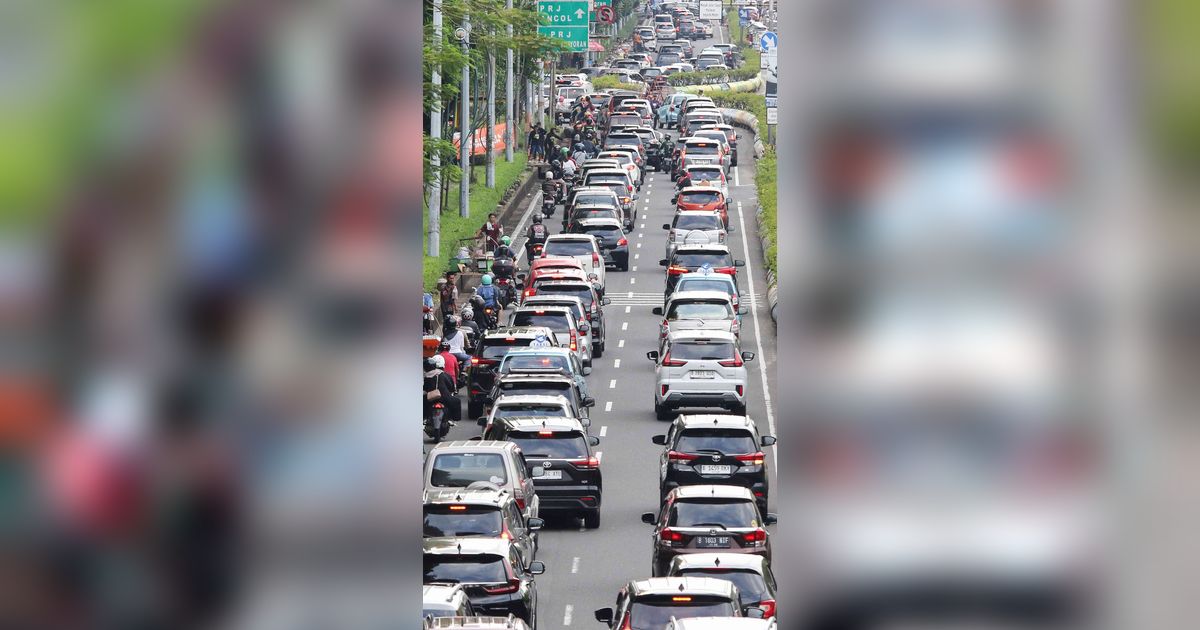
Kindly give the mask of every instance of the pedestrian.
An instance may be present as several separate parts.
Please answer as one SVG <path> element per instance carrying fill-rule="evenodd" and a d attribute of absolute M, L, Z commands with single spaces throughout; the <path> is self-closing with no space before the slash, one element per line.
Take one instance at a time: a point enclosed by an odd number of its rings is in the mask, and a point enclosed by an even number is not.
<path fill-rule="evenodd" d="M 487 220 L 479 229 L 476 234 L 476 238 L 484 238 L 483 251 L 492 251 L 499 245 L 501 236 L 503 235 L 503 228 L 499 221 L 496 213 L 489 213 Z"/>
<path fill-rule="evenodd" d="M 440 311 L 443 316 L 456 313 L 457 309 L 458 290 L 453 280 L 457 274 L 453 272 L 447 272 L 446 277 L 438 279 L 437 284 L 440 306 Z"/>
<path fill-rule="evenodd" d="M 529 143 L 531 154 L 534 160 L 540 161 L 544 161 L 545 157 L 545 145 L 547 137 L 546 130 L 542 127 L 541 123 L 535 123 L 529 137 Z"/>

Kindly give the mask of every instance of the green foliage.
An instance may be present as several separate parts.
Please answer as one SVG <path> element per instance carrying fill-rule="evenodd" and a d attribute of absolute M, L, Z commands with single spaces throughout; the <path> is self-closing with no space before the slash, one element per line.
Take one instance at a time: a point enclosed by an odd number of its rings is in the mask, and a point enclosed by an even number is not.
<path fill-rule="evenodd" d="M 755 175 L 755 181 L 760 203 L 763 209 L 760 225 L 760 229 L 767 237 L 768 247 L 764 254 L 766 268 L 775 273 L 778 281 L 777 254 L 777 160 L 774 148 L 768 146 L 765 155 L 756 162 Z"/>
<path fill-rule="evenodd" d="M 1142 36 L 1136 39 L 1143 44 L 1145 102 L 1151 150 L 1159 168 L 1170 177 L 1194 185 L 1196 172 L 1200 170 L 1200 90 L 1200 38 L 1196 34 L 1195 26 L 1200 18 L 1200 4 L 1190 0 L 1152 0 L 1136 5 L 1143 7 Z"/>
<path fill-rule="evenodd" d="M 667 78 L 667 83 L 672 86 L 705 85 L 750 80 L 757 76 L 759 72 L 756 59 L 755 65 L 752 69 L 747 62 L 742 68 L 726 70 L 722 69 L 677 73 Z"/>
<path fill-rule="evenodd" d="M 642 86 L 635 84 L 623 83 L 616 75 L 606 75 L 597 77 L 592 80 L 593 87 L 598 90 L 605 89 L 618 89 L 639 91 L 643 90 Z"/>

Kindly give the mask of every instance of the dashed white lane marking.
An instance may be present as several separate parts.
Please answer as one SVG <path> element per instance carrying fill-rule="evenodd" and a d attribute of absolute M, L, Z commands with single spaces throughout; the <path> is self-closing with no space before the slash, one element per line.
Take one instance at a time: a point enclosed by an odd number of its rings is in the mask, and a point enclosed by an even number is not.
<path fill-rule="evenodd" d="M 573 606 L 569 604 L 565 608 L 563 623 L 564 626 L 568 626 L 571 624 L 573 613 Z"/>
<path fill-rule="evenodd" d="M 612 401 L 607 401 L 609 402 L 606 402 L 605 410 L 606 412 L 610 412 L 612 408 Z M 602 426 L 602 430 L 601 435 L 603 435 L 603 431 L 604 429 Z"/>
<path fill-rule="evenodd" d="M 632 271 L 636 272 L 637 270 L 637 266 L 635 265 L 633 266 L 632 267 Z"/>
<path fill-rule="evenodd" d="M 620 366 L 621 360 L 619 359 L 615 359 L 614 362 L 614 368 L 619 368 Z"/>
<path fill-rule="evenodd" d="M 756 345 L 758 352 L 756 359 L 760 370 L 764 400 L 769 429 L 772 435 L 776 434 L 771 398 L 768 383 L 765 356 L 763 349 L 761 328 L 759 322 L 757 304 L 759 300 L 750 300 L 752 320 L 754 324 Z M 742 207 L 742 202 L 737 203 L 738 210 L 739 228 L 742 233 L 743 247 L 746 257 L 746 273 L 749 283 L 750 294 L 755 296 L 755 285 L 749 246 L 745 229 L 745 214 Z M 777 445 L 771 445 L 773 456 L 777 458 Z"/>
<path fill-rule="evenodd" d="M 616 385 L 616 379 L 611 379 L 610 381 L 609 388 L 611 389 L 615 389 Z"/>
<path fill-rule="evenodd" d="M 632 298 L 633 296 L 633 292 L 631 291 L 629 291 L 627 297 Z"/>
<path fill-rule="evenodd" d="M 641 242 L 638 242 L 635 247 L 640 249 L 642 245 Z M 636 258 L 636 253 L 635 256 Z"/>
<path fill-rule="evenodd" d="M 626 306 L 625 309 L 625 313 L 629 313 L 631 312 L 631 308 L 630 306 Z"/>
<path fill-rule="evenodd" d="M 628 329 L 628 322 L 623 322 L 621 328 L 623 331 Z"/>
<path fill-rule="evenodd" d="M 638 238 L 642 238 L 644 235 L 644 233 L 639 233 L 638 236 Z"/>
<path fill-rule="evenodd" d="M 641 223 L 640 226 L 641 229 L 644 229 L 645 227 L 645 223 Z"/>
<path fill-rule="evenodd" d="M 580 561 L 580 557 L 573 557 L 571 568 L 571 573 L 574 574 L 578 572 Z"/>
<path fill-rule="evenodd" d="M 599 432 L 599 437 L 605 437 L 607 430 L 607 425 L 602 425 Z M 611 409 L 611 400 L 607 404 L 607 408 Z"/>
<path fill-rule="evenodd" d="M 625 340 L 621 339 L 623 340 L 619 340 L 618 347 L 619 348 L 623 348 L 625 344 Z"/>
<path fill-rule="evenodd" d="M 741 186 L 740 181 L 740 168 L 734 167 L 733 171 L 734 179 L 735 186 Z"/>
<path fill-rule="evenodd" d="M 636 277 L 631 277 L 630 280 L 630 284 L 636 284 Z"/>
<path fill-rule="evenodd" d="M 636 260 L 640 258 L 640 254 L 636 254 L 635 252 L 634 259 Z"/>

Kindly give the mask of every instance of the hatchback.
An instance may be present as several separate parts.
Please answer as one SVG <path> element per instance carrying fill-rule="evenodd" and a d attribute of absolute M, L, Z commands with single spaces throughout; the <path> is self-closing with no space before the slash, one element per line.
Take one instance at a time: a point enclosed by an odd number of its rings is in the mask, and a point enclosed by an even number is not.
<path fill-rule="evenodd" d="M 720 217 L 723 228 L 728 229 L 728 204 L 725 194 L 718 188 L 714 186 L 688 186 L 679 191 L 671 200 L 676 206 L 677 213 L 683 213 L 691 211 L 716 211 Z"/>
<path fill-rule="evenodd" d="M 760 556 L 744 554 L 704 553 L 697 553 L 677 556 L 668 569 L 668 577 L 708 577 L 727 580 L 735 584 L 739 590 L 740 598 L 739 602 L 743 608 L 754 607 L 762 609 L 763 618 L 775 618 L 777 614 L 777 585 L 769 562 Z"/>
<path fill-rule="evenodd" d="M 495 401 L 488 415 L 477 419 L 477 423 L 483 427 L 483 435 L 488 435 L 492 426 L 499 420 L 509 417 L 544 417 L 548 418 L 579 417 L 581 410 L 575 407 L 572 400 L 563 395 L 528 394 L 518 393 L 503 395 Z"/>
<path fill-rule="evenodd" d="M 423 479 L 425 490 L 481 488 L 492 487 L 509 490 L 527 522 L 531 518 L 537 518 L 539 503 L 531 477 L 526 468 L 526 461 L 518 446 L 505 442 L 493 441 L 452 441 L 436 445 L 426 456 Z"/>
<path fill-rule="evenodd" d="M 592 358 L 590 344 L 590 326 L 586 320 L 578 321 L 569 307 L 559 306 L 523 306 L 511 312 L 511 324 L 515 326 L 544 326 L 554 331 L 560 340 L 565 341 L 568 348 L 576 352 L 585 366 L 590 366 Z"/>
<path fill-rule="evenodd" d="M 736 336 L 740 334 L 739 316 L 746 314 L 743 307 L 735 308 L 729 295 L 723 291 L 682 291 L 676 290 L 665 301 L 665 306 L 652 308 L 652 312 L 663 317 L 660 326 L 660 344 L 670 333 L 685 330 L 697 330 L 730 332 Z"/>
<path fill-rule="evenodd" d="M 659 421 L 669 419 L 673 409 L 684 407 L 722 407 L 736 414 L 745 414 L 747 374 L 744 364 L 756 356 L 750 351 L 739 351 L 736 335 L 728 332 L 704 330 L 684 330 L 671 333 L 665 338 L 660 351 L 648 351 L 647 358 L 655 363 L 654 410 Z"/>
<path fill-rule="evenodd" d="M 530 560 L 535 557 L 537 545 L 537 531 L 545 524 L 542 518 L 533 518 L 526 521 L 511 494 L 506 490 L 498 490 L 493 488 L 467 489 L 455 489 L 425 490 L 423 504 L 423 538 L 478 537 L 511 540 Z"/>
<path fill-rule="evenodd" d="M 572 227 L 571 233 L 588 234 L 594 236 L 600 248 L 601 254 L 605 264 L 612 264 L 618 271 L 629 271 L 629 247 L 627 238 L 621 222 L 613 218 L 591 218 L 578 220 Z"/>
<path fill-rule="evenodd" d="M 762 515 L 751 492 L 746 488 L 723 485 L 681 486 L 668 494 L 658 512 L 642 513 L 642 521 L 653 526 L 652 576 L 665 576 L 674 557 L 690 553 L 719 552 L 758 555 L 770 562 L 771 556 L 770 536 L 764 527 L 777 523 L 777 517 L 772 513 Z"/>
<path fill-rule="evenodd" d="M 591 350 L 594 359 L 602 356 L 605 344 L 605 332 L 602 318 L 598 318 L 599 324 L 591 318 L 587 305 L 579 297 L 560 295 L 548 295 L 544 294 L 526 297 L 522 306 L 558 306 L 570 308 L 577 321 L 586 321 L 591 324 L 590 329 L 584 334 Z"/>
<path fill-rule="evenodd" d="M 699 271 L 706 266 L 710 268 L 715 272 L 736 275 L 737 269 L 744 266 L 744 261 L 734 259 L 728 248 L 723 245 L 689 245 L 678 246 L 670 257 L 659 261 L 661 266 L 666 267 L 667 274 L 664 297 L 668 297 L 673 291 L 680 275 L 686 273 Z"/>
<path fill-rule="evenodd" d="M 665 497 L 669 491 L 682 485 L 722 484 L 746 487 L 752 491 L 761 511 L 767 512 L 769 484 L 763 448 L 776 444 L 775 436 L 760 436 L 754 421 L 744 415 L 680 414 L 672 424 L 667 434 L 654 435 L 651 442 L 665 447 L 660 457 L 660 497 Z"/>
<path fill-rule="evenodd" d="M 588 274 L 596 274 L 598 283 L 602 288 L 605 284 L 605 268 L 598 243 L 593 236 L 585 234 L 556 234 L 548 237 L 543 248 L 543 258 L 571 258 L 578 261 Z"/>

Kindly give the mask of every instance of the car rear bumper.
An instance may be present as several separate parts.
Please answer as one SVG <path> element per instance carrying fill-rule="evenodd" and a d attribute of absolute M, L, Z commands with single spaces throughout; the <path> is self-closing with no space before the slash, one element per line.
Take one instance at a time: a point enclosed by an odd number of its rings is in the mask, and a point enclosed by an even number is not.
<path fill-rule="evenodd" d="M 574 511 L 599 508 L 602 501 L 602 491 L 600 486 L 590 485 L 556 486 L 538 485 L 535 480 L 535 489 L 540 501 L 539 512 Z"/>
<path fill-rule="evenodd" d="M 678 385 L 674 382 L 668 384 L 668 390 L 665 396 L 661 391 L 661 383 L 656 393 L 656 398 L 658 403 L 667 407 L 725 407 L 730 408 L 742 404 L 744 400 L 744 395 L 738 395 L 732 384 L 726 390 L 712 385 L 702 386 L 683 385 L 684 381 L 680 381 Z"/>
<path fill-rule="evenodd" d="M 735 547 L 714 549 L 712 548 L 669 548 L 658 546 L 658 560 L 661 566 L 666 567 L 677 556 L 698 553 L 727 553 L 745 555 L 755 555 L 760 556 L 770 561 L 771 556 L 769 547 L 761 548 L 743 548 Z"/>

